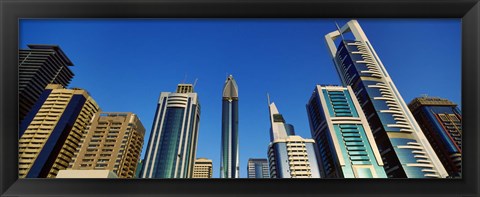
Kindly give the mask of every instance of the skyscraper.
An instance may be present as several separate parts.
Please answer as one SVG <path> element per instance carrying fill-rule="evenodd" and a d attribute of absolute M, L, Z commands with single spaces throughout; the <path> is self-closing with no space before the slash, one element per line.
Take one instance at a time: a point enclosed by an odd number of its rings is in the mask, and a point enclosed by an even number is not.
<path fill-rule="evenodd" d="M 108 170 L 112 171 L 120 178 L 134 178 L 138 163 L 140 159 L 140 155 L 142 148 L 145 131 L 143 125 L 137 115 L 130 112 L 98 112 L 92 119 L 88 128 L 83 132 L 82 143 L 75 154 L 74 159 L 70 162 L 69 169 L 78 170 Z"/>
<path fill-rule="evenodd" d="M 305 139 L 299 136 L 295 135 L 294 126 L 286 123 L 283 117 L 279 112 L 275 104 L 269 101 L 269 105 L 271 129 L 270 131 L 271 141 L 268 147 L 268 155 L 270 171 L 270 178 L 320 178 L 320 174 L 314 149 L 315 140 L 311 139 Z"/>
<path fill-rule="evenodd" d="M 384 168 L 388 177 L 403 178 L 435 178 L 446 177 L 448 174 L 414 118 L 386 70 L 362 29 L 356 20 L 351 20 L 346 25 L 339 29 L 327 34 L 325 37 L 330 54 L 333 59 L 342 82 L 344 86 L 351 86 L 364 112 L 373 133 L 384 163 Z M 352 32 L 354 40 L 345 39 L 343 33 Z M 337 48 L 335 44 L 335 39 L 341 37 Z"/>
<path fill-rule="evenodd" d="M 345 87 L 337 86 L 323 86 L 317 85 L 307 105 L 307 111 L 309 119 L 312 136 L 316 142 L 315 150 L 317 154 L 321 177 L 328 178 L 387 178 L 383 165 L 382 160 L 366 118 L 350 86 Z"/>
<path fill-rule="evenodd" d="M 420 97 L 412 100 L 409 105 L 411 111 L 427 138 L 439 157 L 442 163 L 451 177 L 461 177 L 462 151 L 462 116 L 460 111 L 456 104 L 446 99 L 430 97 Z"/>
<path fill-rule="evenodd" d="M 247 169 L 248 171 L 248 178 L 270 178 L 268 160 L 266 159 L 254 158 L 250 158 L 248 161 Z"/>
<path fill-rule="evenodd" d="M 65 87 L 69 84 L 74 75 L 68 67 L 73 66 L 73 64 L 61 49 L 59 46 L 53 45 L 28 45 L 29 49 L 19 49 L 19 62 L 18 66 L 19 76 L 19 119 L 20 123 L 25 117 L 36 102 L 48 84 L 59 84 Z"/>
<path fill-rule="evenodd" d="M 212 160 L 210 160 L 206 158 L 199 158 L 195 160 L 193 174 L 192 178 L 212 178 L 212 174 L 213 168 Z"/>
<path fill-rule="evenodd" d="M 192 84 L 178 84 L 176 92 L 162 92 L 159 97 L 156 111 L 148 145 L 146 151 L 141 178 L 191 178 L 193 174 L 193 169 L 196 152 L 198 135 L 198 130 L 200 118 L 200 106 L 197 93 L 194 92 Z"/>
<path fill-rule="evenodd" d="M 224 86 L 223 90 L 222 103 L 222 130 L 221 155 L 220 178 L 239 178 L 239 154 L 238 131 L 238 88 L 235 80 L 231 74 L 226 80 Z"/>
<path fill-rule="evenodd" d="M 64 89 L 60 84 L 49 84 L 43 92 L 33 107 L 20 126 L 19 153 L 19 177 L 24 178 L 53 178 L 57 175 L 58 171 L 66 169 L 71 161 L 75 151 L 81 142 L 82 133 L 96 112 L 100 110 L 97 104 L 90 96 L 87 91 L 78 88 L 72 89 Z"/>

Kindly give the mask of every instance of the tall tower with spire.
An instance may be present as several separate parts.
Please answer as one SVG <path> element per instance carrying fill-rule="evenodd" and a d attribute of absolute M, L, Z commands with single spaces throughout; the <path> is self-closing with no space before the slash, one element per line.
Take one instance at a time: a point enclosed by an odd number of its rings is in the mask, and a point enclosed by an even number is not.
<path fill-rule="evenodd" d="M 239 178 L 239 155 L 238 132 L 238 88 L 237 84 L 232 75 L 229 75 L 225 82 L 223 90 L 222 101 L 222 134 L 220 176 L 220 178 Z"/>
<path fill-rule="evenodd" d="M 268 147 L 268 157 L 270 169 L 270 178 L 320 178 L 320 174 L 317 162 L 317 158 L 314 150 L 315 142 L 313 139 L 305 139 L 295 134 L 293 125 L 287 124 L 282 114 L 280 114 L 275 104 L 268 99 L 271 128 L 270 133 L 271 141 Z"/>
<path fill-rule="evenodd" d="M 383 166 L 389 178 L 445 178 L 448 174 L 434 150 L 400 94 L 386 68 L 383 64 L 366 35 L 359 24 L 357 20 L 351 20 L 342 27 L 325 35 L 325 39 L 331 56 L 340 77 L 343 86 L 351 86 L 352 89 L 366 117 L 373 134 L 384 164 Z M 353 39 L 346 39 L 342 36 L 348 32 Z"/>

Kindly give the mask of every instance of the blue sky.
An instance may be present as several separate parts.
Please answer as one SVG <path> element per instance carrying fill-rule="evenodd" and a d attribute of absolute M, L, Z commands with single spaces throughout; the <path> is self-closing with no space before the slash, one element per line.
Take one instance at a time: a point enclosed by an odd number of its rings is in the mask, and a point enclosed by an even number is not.
<path fill-rule="evenodd" d="M 110 19 L 106 20 L 68 19 L 51 20 L 23 19 L 20 23 L 19 48 L 27 48 L 26 44 L 52 44 L 59 45 L 75 65 L 71 68 L 75 75 L 69 87 L 78 87 L 86 89 L 105 112 L 133 112 L 137 114 L 146 128 L 146 137 L 142 154 L 142 159 L 147 145 L 156 105 L 160 92 L 173 92 L 179 82 L 193 83 L 198 78 L 195 90 L 199 95 L 202 108 L 197 153 L 197 157 L 205 157 L 213 160 L 214 169 L 213 176 L 219 177 L 221 125 L 221 99 L 223 85 L 228 73 L 233 75 L 239 87 L 240 177 L 245 178 L 248 158 L 266 158 L 270 127 L 266 94 L 268 92 L 287 122 L 294 125 L 297 134 L 305 138 L 311 138 L 305 106 L 316 84 L 340 84 L 340 80 L 327 51 L 324 35 L 336 29 L 335 20 L 341 27 L 348 19 L 142 19 Z M 461 95 L 461 19 L 358 19 L 361 25 L 404 99 L 407 103 L 422 94 L 446 98 L 460 105 Z"/>

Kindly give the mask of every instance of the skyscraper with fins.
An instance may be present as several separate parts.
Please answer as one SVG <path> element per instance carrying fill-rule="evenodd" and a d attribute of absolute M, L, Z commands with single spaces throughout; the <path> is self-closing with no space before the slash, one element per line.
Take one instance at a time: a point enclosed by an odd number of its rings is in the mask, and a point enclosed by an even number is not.
<path fill-rule="evenodd" d="M 387 178 L 380 155 L 371 131 L 364 114 L 350 87 L 334 86 L 323 86 L 317 85 L 307 105 L 307 109 L 312 136 L 316 142 L 315 150 L 317 153 L 320 172 L 322 177 L 327 178 Z"/>
<path fill-rule="evenodd" d="M 226 79 L 223 90 L 222 103 L 222 122 L 221 157 L 220 174 L 220 178 L 239 178 L 239 154 L 238 131 L 238 87 L 232 75 L 231 75 Z"/>
<path fill-rule="evenodd" d="M 192 178 L 193 174 L 193 170 L 196 154 L 200 116 L 200 106 L 197 93 L 194 92 L 192 84 L 179 84 L 176 92 L 162 92 L 159 98 L 153 124 L 141 174 L 141 178 Z"/>
<path fill-rule="evenodd" d="M 367 118 L 384 163 L 384 168 L 388 177 L 401 178 L 445 178 L 448 174 L 403 99 L 362 29 L 356 20 L 351 20 L 344 26 L 324 36 L 331 56 L 344 86 L 351 86 Z M 352 32 L 354 39 L 345 39 L 343 33 Z M 336 38 L 341 38 L 337 46 L 335 43 Z"/>

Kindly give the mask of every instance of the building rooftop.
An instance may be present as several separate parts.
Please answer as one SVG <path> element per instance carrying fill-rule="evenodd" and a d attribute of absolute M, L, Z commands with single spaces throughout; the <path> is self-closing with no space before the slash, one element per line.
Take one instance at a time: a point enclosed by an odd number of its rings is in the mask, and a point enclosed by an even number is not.
<path fill-rule="evenodd" d="M 69 67 L 70 66 L 74 66 L 74 65 L 71 61 L 66 55 L 61 48 L 57 45 L 39 44 L 29 44 L 28 47 L 33 50 L 37 49 L 42 50 L 52 50 L 59 54 Z"/>

